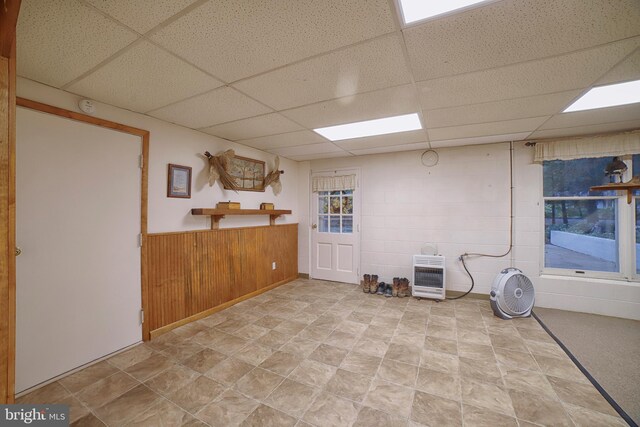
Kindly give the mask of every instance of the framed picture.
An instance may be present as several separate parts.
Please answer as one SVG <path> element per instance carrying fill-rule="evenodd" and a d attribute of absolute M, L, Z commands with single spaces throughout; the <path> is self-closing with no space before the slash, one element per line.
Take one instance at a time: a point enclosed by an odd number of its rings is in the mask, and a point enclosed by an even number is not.
<path fill-rule="evenodd" d="M 180 198 L 191 198 L 191 181 L 192 169 L 191 167 L 172 164 L 168 164 L 168 178 L 167 197 Z"/>
<path fill-rule="evenodd" d="M 228 172 L 234 179 L 239 190 L 244 191 L 265 191 L 263 185 L 265 174 L 265 162 L 248 158 L 237 156 L 235 156 L 231 159 Z"/>

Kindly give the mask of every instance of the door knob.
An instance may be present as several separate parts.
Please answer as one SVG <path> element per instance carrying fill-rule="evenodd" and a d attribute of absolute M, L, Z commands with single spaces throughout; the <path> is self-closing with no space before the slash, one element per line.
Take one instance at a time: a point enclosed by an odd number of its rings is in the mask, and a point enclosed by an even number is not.
<path fill-rule="evenodd" d="M 22 251 L 21 248 L 17 247 L 15 247 L 15 255 L 16 257 L 20 255 L 21 255 Z"/>
<path fill-rule="evenodd" d="M 312 227 L 311 228 L 315 230 L 316 228 L 317 230 L 317 224 L 312 224 Z"/>

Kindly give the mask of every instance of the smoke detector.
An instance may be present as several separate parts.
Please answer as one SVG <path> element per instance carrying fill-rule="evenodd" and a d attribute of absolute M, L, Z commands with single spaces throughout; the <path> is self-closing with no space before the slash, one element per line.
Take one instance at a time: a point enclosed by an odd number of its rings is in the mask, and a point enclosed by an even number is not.
<path fill-rule="evenodd" d="M 78 106 L 81 111 L 87 114 L 92 115 L 95 113 L 96 109 L 95 105 L 94 105 L 93 101 L 92 101 L 88 99 L 84 99 L 79 101 Z"/>

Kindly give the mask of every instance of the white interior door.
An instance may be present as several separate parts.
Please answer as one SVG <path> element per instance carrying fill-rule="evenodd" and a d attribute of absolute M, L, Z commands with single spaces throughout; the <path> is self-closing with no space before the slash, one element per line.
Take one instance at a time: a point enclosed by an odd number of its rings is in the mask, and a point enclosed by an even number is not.
<path fill-rule="evenodd" d="M 311 240 L 312 244 L 311 257 L 311 277 L 319 279 L 352 283 L 359 283 L 359 265 L 360 259 L 359 240 L 359 196 L 359 187 L 352 190 L 328 191 L 312 192 L 312 221 Z M 357 174 L 357 170 L 343 171 L 328 174 L 331 175 L 344 175 Z M 312 176 L 322 176 L 325 174 L 317 173 Z"/>
<path fill-rule="evenodd" d="M 16 258 L 17 291 L 16 300 L 16 392 L 20 392 L 141 340 L 142 332 L 139 313 L 141 308 L 140 249 L 138 243 L 140 229 L 141 171 L 138 160 L 142 144 L 139 137 L 60 117 L 18 107 L 17 115 L 16 174 L 17 203 L 16 208 L 16 237 L 23 254 Z"/>

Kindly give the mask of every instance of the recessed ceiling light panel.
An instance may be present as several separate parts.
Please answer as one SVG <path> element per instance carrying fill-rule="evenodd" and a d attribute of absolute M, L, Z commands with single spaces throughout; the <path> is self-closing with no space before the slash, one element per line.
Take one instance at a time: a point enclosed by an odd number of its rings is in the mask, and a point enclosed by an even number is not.
<path fill-rule="evenodd" d="M 436 16 L 467 7 L 475 4 L 487 2 L 489 0 L 399 0 L 402 13 L 405 24 L 408 24 Z"/>
<path fill-rule="evenodd" d="M 332 141 L 336 141 L 355 138 L 403 132 L 414 130 L 422 129 L 421 123 L 417 113 L 410 114 L 385 118 L 352 123 L 315 129 L 313 130 L 317 133 Z"/>
<path fill-rule="evenodd" d="M 564 110 L 563 112 L 570 112 L 624 105 L 640 102 L 640 80 L 623 83 L 595 87 L 591 89 L 581 97 Z"/>

